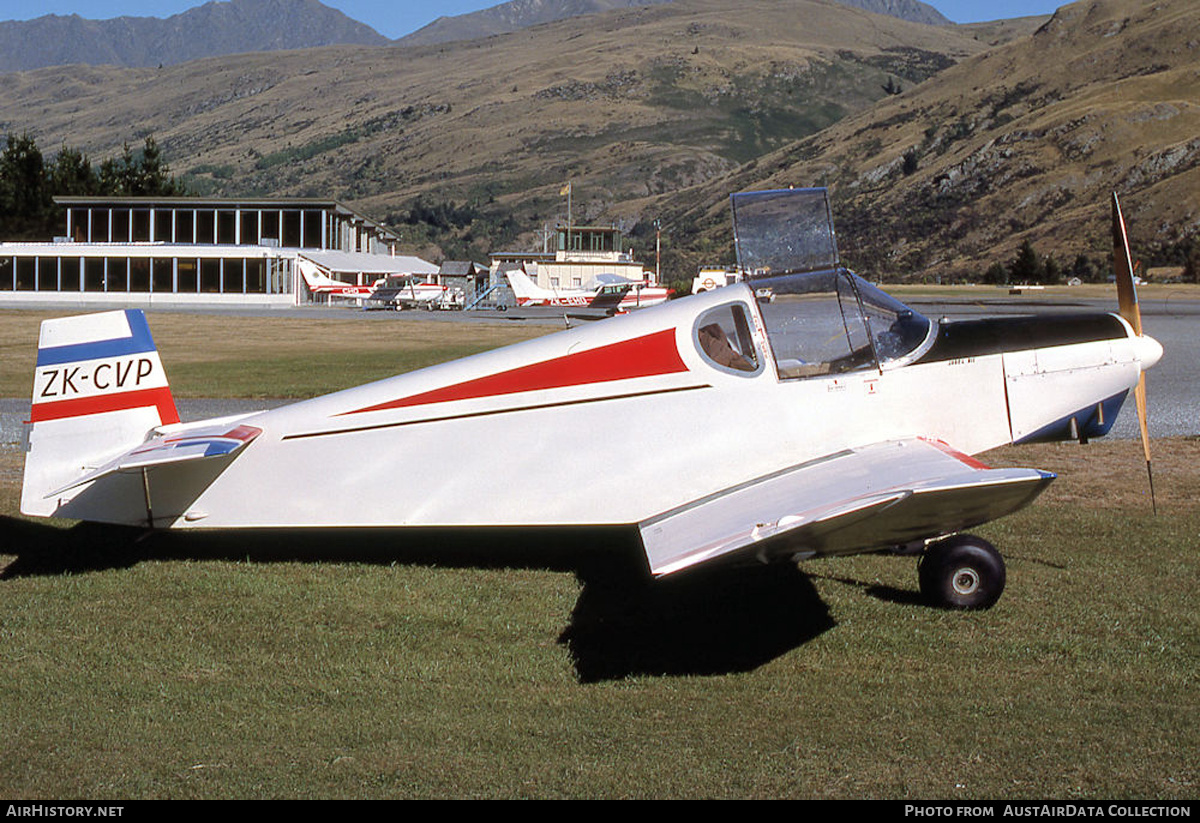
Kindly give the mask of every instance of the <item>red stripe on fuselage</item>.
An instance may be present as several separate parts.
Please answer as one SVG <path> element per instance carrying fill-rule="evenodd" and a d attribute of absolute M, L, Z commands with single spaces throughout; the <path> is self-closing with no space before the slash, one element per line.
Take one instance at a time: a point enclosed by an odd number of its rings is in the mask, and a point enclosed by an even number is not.
<path fill-rule="evenodd" d="M 32 407 L 30 422 L 34 423 L 58 419 L 96 414 L 127 409 L 157 406 L 162 424 L 172 424 L 181 422 L 169 388 L 161 387 L 136 391 L 97 395 L 60 401 L 35 403 Z"/>
<path fill-rule="evenodd" d="M 659 332 L 555 359 L 516 368 L 403 398 L 343 413 L 350 414 L 493 396 L 606 382 L 688 371 L 675 346 L 675 329 L 667 329 Z"/>

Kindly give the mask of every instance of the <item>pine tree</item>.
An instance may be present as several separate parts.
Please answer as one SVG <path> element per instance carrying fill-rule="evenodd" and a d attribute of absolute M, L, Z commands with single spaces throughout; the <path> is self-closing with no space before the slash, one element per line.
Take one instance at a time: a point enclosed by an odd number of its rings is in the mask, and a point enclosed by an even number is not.
<path fill-rule="evenodd" d="M 1026 239 L 1022 244 L 1015 258 L 1011 263 L 1009 267 L 1012 283 L 1031 284 L 1044 282 L 1044 267 L 1030 241 Z"/>
<path fill-rule="evenodd" d="M 7 239 L 36 239 L 43 234 L 42 227 L 52 213 L 52 200 L 47 184 L 44 159 L 33 138 L 26 133 L 19 137 L 9 133 L 4 151 L 0 155 L 0 237 Z"/>
<path fill-rule="evenodd" d="M 4 150 L 0 154 L 0 240 L 46 240 L 62 228 L 62 211 L 53 204 L 53 196 L 63 195 L 80 196 L 185 196 L 190 193 L 173 178 L 153 137 L 146 137 L 142 151 L 135 153 L 126 142 L 120 157 L 105 159 L 97 170 L 80 150 L 63 146 L 51 163 L 46 163 L 32 136 L 8 134 Z"/>
<path fill-rule="evenodd" d="M 1045 258 L 1042 268 L 1042 277 L 1041 282 L 1047 285 L 1056 285 L 1062 282 L 1062 268 L 1053 256 L 1050 255 Z"/>
<path fill-rule="evenodd" d="M 1009 281 L 1009 273 L 1007 268 L 1001 262 L 995 262 L 986 271 L 984 277 L 984 282 L 994 285 L 1007 285 Z"/>
<path fill-rule="evenodd" d="M 89 159 L 80 150 L 63 146 L 48 171 L 51 190 L 53 195 L 89 196 L 98 194 L 100 189 L 98 176 Z"/>
<path fill-rule="evenodd" d="M 152 136 L 147 136 L 143 147 L 139 173 L 140 194 L 163 196 L 176 196 L 184 193 L 174 178 L 169 175 L 169 167 L 162 159 L 161 152 Z"/>
<path fill-rule="evenodd" d="M 1184 269 L 1182 277 L 1183 281 L 1189 283 L 1200 283 L 1200 243 L 1193 238 L 1190 243 L 1186 255 Z"/>

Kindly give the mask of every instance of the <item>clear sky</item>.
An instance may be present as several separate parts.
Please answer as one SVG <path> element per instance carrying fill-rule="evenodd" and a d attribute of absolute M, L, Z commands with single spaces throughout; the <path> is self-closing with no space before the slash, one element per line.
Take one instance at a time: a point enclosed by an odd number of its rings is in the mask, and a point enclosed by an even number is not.
<path fill-rule="evenodd" d="M 389 38 L 396 38 L 414 31 L 439 17 L 462 14 L 499 4 L 501 0 L 376 0 L 321 0 L 324 4 L 368 25 Z M 78 14 L 84 18 L 101 19 L 122 16 L 148 16 L 164 18 L 203 4 L 206 0 L 33 0 L 0 0 L 0 20 L 24 20 L 48 14 Z M 925 0 L 952 21 L 962 23 L 1051 13 L 1066 0 Z"/>

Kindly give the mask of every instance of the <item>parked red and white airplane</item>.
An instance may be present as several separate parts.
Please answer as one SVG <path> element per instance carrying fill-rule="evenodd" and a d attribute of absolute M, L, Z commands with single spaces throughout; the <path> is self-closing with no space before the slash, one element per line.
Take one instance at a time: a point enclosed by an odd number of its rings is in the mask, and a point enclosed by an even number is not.
<path fill-rule="evenodd" d="M 597 309 L 615 313 L 658 305 L 668 300 L 673 293 L 671 289 L 629 280 L 613 274 L 602 274 L 598 276 L 596 285 L 591 289 L 549 289 L 539 286 L 523 271 L 516 269 L 505 272 L 520 307 L 542 306 Z"/>
<path fill-rule="evenodd" d="M 334 298 L 359 299 L 364 299 L 370 296 L 374 291 L 374 286 L 358 285 L 338 280 L 322 273 L 316 267 L 301 261 L 299 268 L 304 277 L 306 286 L 311 294 Z"/>
<path fill-rule="evenodd" d="M 326 274 L 315 264 L 303 259 L 298 262 L 298 268 L 310 293 L 327 297 L 377 301 L 401 308 L 414 307 L 429 307 L 446 298 L 447 288 L 436 283 L 426 282 L 421 274 L 390 274 L 376 279 L 369 285 L 358 285 L 339 280 Z"/>
<path fill-rule="evenodd" d="M 194 423 L 181 424 L 144 316 L 136 310 L 45 320 L 41 328 L 21 509 L 26 514 L 175 529 L 366 527 L 389 529 L 625 525 L 640 537 L 650 574 L 661 576 L 716 562 L 789 560 L 895 549 L 920 552 L 920 588 L 934 603 L 985 608 L 999 596 L 1005 581 L 1003 560 L 989 543 L 960 531 L 1020 509 L 1055 477 L 1035 469 L 990 469 L 970 455 L 1007 443 L 1096 436 L 1107 432 L 1130 390 L 1144 396 L 1143 372 L 1159 360 L 1162 346 L 1142 333 L 1126 249 L 1117 243 L 1122 316 L 1104 314 L 938 321 L 925 318 L 840 266 L 824 189 L 741 193 L 733 198 L 738 257 L 748 282 L 277 409 Z M 596 433 L 610 428 L 622 420 L 620 449 Z M 1114 234 L 1125 233 L 1114 198 Z M 774 300 L 754 298 L 764 288 Z"/>

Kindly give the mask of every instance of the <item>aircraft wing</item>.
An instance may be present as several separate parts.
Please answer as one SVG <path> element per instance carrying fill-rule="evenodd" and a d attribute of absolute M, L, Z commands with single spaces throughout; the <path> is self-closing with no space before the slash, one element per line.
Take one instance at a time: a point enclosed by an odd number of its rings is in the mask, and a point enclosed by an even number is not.
<path fill-rule="evenodd" d="M 650 518 L 638 524 L 651 572 L 658 577 L 719 559 L 845 554 L 886 548 L 951 533 L 1003 516 L 1031 502 L 1056 475 L 1031 469 L 992 469 L 938 441 L 915 438 L 844 450 L 743 483 Z"/>
<path fill-rule="evenodd" d="M 138 446 L 101 466 L 90 469 L 70 483 L 47 494 L 48 499 L 68 490 L 118 472 L 125 472 L 169 464 L 234 455 L 260 435 L 262 430 L 252 426 L 218 422 L 213 425 L 200 427 L 153 437 Z"/>
<path fill-rule="evenodd" d="M 613 311 L 617 309 L 632 287 L 632 283 L 614 286 L 606 286 L 599 288 L 589 303 L 589 308 Z"/>

